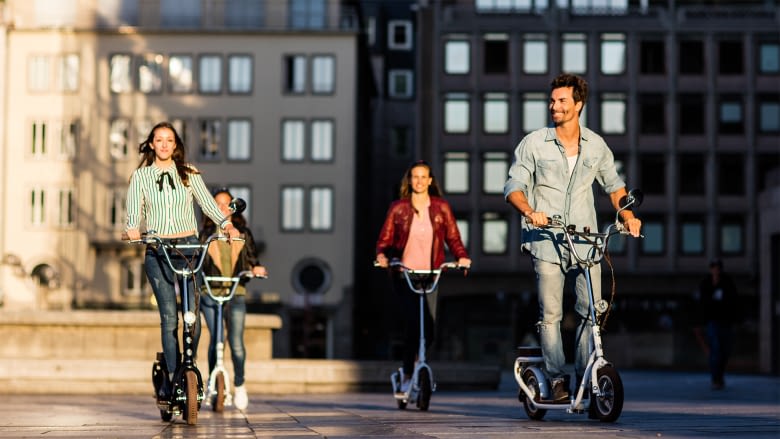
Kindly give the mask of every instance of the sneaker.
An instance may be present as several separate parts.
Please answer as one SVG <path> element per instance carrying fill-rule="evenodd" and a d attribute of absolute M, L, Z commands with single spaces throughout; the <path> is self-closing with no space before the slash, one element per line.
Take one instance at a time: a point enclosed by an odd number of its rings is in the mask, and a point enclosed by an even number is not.
<path fill-rule="evenodd" d="M 561 379 L 562 380 L 557 380 L 553 382 L 552 391 L 552 397 L 551 399 L 555 402 L 563 402 L 569 400 L 569 391 L 566 385 L 565 380 Z"/>
<path fill-rule="evenodd" d="M 241 385 L 236 387 L 234 393 L 233 402 L 236 408 L 243 411 L 248 407 L 248 396 L 247 391 L 245 385 Z"/>

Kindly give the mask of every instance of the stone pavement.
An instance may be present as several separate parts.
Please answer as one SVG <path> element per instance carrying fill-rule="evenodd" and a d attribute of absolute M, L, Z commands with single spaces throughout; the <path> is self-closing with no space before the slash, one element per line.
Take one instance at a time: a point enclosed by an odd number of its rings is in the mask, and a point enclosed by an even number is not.
<path fill-rule="evenodd" d="M 617 422 L 609 424 L 588 420 L 585 415 L 573 415 L 560 411 L 550 411 L 542 422 L 528 420 L 516 396 L 516 386 L 508 373 L 497 391 L 455 392 L 440 388 L 433 396 L 429 412 L 421 412 L 414 408 L 398 410 L 390 393 L 299 394 L 283 396 L 250 395 L 250 405 L 245 414 L 230 408 L 220 415 L 203 407 L 196 426 L 188 426 L 179 417 L 170 423 L 161 422 L 151 397 L 132 395 L 6 395 L 0 399 L 0 438 L 275 438 L 296 439 L 325 438 L 483 438 L 487 439 L 522 438 L 566 439 L 585 438 L 780 438 L 780 377 L 728 374 L 726 389 L 719 391 L 710 390 L 707 375 L 702 373 L 645 371 L 621 371 L 626 394 L 624 410 Z"/>

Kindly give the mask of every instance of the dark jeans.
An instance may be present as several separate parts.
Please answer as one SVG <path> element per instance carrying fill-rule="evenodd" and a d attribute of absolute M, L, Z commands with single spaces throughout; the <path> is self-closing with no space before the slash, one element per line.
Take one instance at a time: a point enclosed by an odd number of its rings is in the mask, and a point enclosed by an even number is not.
<path fill-rule="evenodd" d="M 401 324 L 404 344 L 402 357 L 404 374 L 412 375 L 414 368 L 414 364 L 419 350 L 420 330 L 420 295 L 410 290 L 406 281 L 402 276 L 394 276 L 393 286 L 398 307 L 398 315 Z M 427 351 L 433 343 L 435 335 L 435 315 L 437 290 L 425 296 L 427 300 L 423 300 L 424 308 L 425 346 Z"/>
<path fill-rule="evenodd" d="M 246 302 L 245 295 L 237 295 L 223 305 L 223 325 L 222 339 L 224 343 L 226 331 L 234 369 L 234 386 L 243 386 L 246 352 L 244 341 L 244 333 L 246 310 Z M 216 365 L 217 353 L 217 321 L 218 303 L 206 294 L 201 296 L 200 309 L 204 317 L 210 333 L 208 353 L 209 372 L 213 370 Z"/>
<path fill-rule="evenodd" d="M 161 332 L 162 346 L 168 372 L 172 375 L 176 368 L 179 352 L 177 293 L 174 284 L 174 275 L 161 249 L 148 244 L 145 256 L 145 270 L 155 296 L 161 320 Z M 176 268 L 183 267 L 188 263 L 186 258 L 171 253 L 171 260 Z M 195 303 L 194 287 L 191 279 L 188 283 L 188 293 L 190 309 L 194 311 Z M 198 244 L 197 236 L 177 239 L 180 243 Z M 184 292 L 184 286 L 181 276 L 177 276 L 179 291 Z M 199 332 L 200 319 L 196 319 L 195 333 Z M 194 352 L 197 352 L 197 338 L 192 347 Z"/>
<path fill-rule="evenodd" d="M 714 322 L 708 322 L 706 330 L 709 347 L 709 366 L 711 374 L 711 380 L 713 384 L 723 384 L 726 364 L 730 355 L 731 347 L 731 328 L 727 325 L 721 324 Z"/>

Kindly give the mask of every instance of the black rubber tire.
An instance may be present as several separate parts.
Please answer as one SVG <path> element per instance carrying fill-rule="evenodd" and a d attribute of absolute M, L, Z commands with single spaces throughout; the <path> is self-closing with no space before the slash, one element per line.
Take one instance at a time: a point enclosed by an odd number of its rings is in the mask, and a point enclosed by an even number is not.
<path fill-rule="evenodd" d="M 603 422 L 612 422 L 616 421 L 622 412 L 624 400 L 624 388 L 620 377 L 616 369 L 610 365 L 606 365 L 597 371 L 597 379 L 599 390 L 602 395 L 601 397 L 591 394 L 590 414 L 592 418 L 596 418 Z"/>
<path fill-rule="evenodd" d="M 422 368 L 421 367 L 418 380 L 420 389 L 419 392 L 417 406 L 422 411 L 426 411 L 429 409 L 430 401 L 432 394 L 432 385 L 428 369 Z"/>
<path fill-rule="evenodd" d="M 525 394 L 519 396 L 523 399 L 522 400 L 524 409 L 529 419 L 534 420 L 539 420 L 543 419 L 547 412 L 547 409 L 536 408 L 532 405 L 532 401 L 538 402 L 540 399 L 540 386 L 537 378 L 532 370 L 526 370 L 523 374 L 522 378 L 526 385 L 534 394 L 529 395 Z M 520 389 L 520 394 L 524 393 Z"/>
<path fill-rule="evenodd" d="M 186 399 L 183 412 L 183 415 L 188 425 L 193 425 L 197 424 L 199 403 L 198 402 L 198 381 L 197 374 L 192 370 L 187 370 L 184 375 L 185 393 Z"/>
<path fill-rule="evenodd" d="M 223 373 L 219 372 L 215 380 L 216 392 L 215 399 L 212 406 L 214 412 L 223 412 L 224 410 L 225 398 L 226 394 L 225 389 L 225 377 Z"/>
<path fill-rule="evenodd" d="M 162 421 L 166 422 L 170 422 L 172 420 L 173 414 L 170 412 L 166 410 L 160 410 L 160 414 Z"/>
<path fill-rule="evenodd" d="M 405 410 L 407 406 L 407 402 L 403 400 L 399 399 L 397 399 L 397 405 L 398 409 L 403 410 Z"/>

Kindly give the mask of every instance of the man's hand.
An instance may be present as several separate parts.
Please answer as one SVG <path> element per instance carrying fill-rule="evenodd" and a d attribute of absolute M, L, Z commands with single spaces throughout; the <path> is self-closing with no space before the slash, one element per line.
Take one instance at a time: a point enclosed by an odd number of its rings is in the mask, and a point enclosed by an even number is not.
<path fill-rule="evenodd" d="M 633 217 L 624 221 L 624 224 L 627 228 L 630 234 L 634 237 L 639 237 L 641 229 L 642 222 L 637 218 Z"/>
<path fill-rule="evenodd" d="M 536 227 L 547 226 L 549 222 L 549 219 L 546 213 L 542 212 L 533 211 L 525 215 L 526 220 Z"/>

